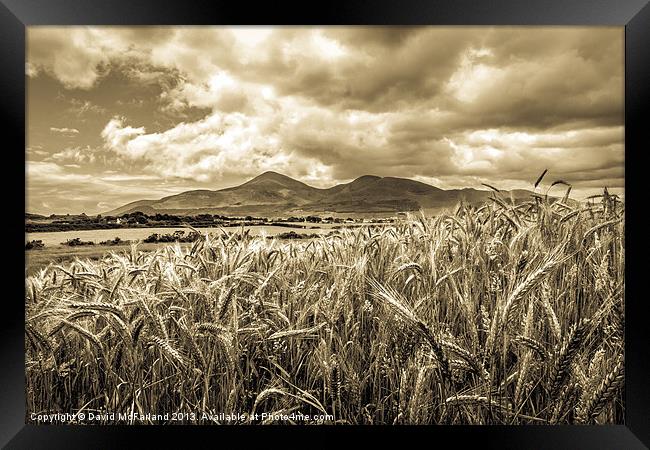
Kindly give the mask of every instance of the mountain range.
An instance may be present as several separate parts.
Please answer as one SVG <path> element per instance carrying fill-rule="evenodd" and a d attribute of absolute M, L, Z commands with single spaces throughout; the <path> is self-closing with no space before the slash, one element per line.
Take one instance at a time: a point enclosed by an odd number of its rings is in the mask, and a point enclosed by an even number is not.
<path fill-rule="evenodd" d="M 456 205 L 461 199 L 473 203 L 483 202 L 491 195 L 491 191 L 470 188 L 445 190 L 417 181 L 404 178 L 364 175 L 350 182 L 325 189 L 316 188 L 279 173 L 268 171 L 238 186 L 217 190 L 192 190 L 155 200 L 138 200 L 102 214 L 113 216 L 140 211 L 146 214 L 166 213 L 179 215 L 216 214 L 231 216 L 243 216 L 247 215 L 266 217 L 317 215 L 352 216 L 389 216 L 402 212 L 423 210 L 433 212 Z M 502 191 L 506 195 L 511 195 L 516 199 L 528 198 L 531 192 L 524 190 Z"/>

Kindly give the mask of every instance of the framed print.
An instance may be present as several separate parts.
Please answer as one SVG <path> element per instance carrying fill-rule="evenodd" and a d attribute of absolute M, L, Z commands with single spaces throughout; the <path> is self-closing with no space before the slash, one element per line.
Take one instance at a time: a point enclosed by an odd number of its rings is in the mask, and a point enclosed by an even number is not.
<path fill-rule="evenodd" d="M 239 7 L 223 3 L 27 1 L 3 1 L 2 12 L 3 91 L 8 183 L 14 207 L 7 221 L 24 239 L 10 247 L 25 258 L 24 273 L 8 263 L 6 280 L 18 293 L 6 296 L 2 440 L 10 448 L 124 445 L 135 433 L 158 434 L 170 444 L 176 433 L 309 433 L 365 431 L 374 436 L 429 433 L 506 448 L 644 448 L 648 444 L 647 329 L 643 312 L 640 161 L 646 131 L 649 9 L 645 2 L 497 3 L 342 3 L 304 11 L 283 6 Z"/>

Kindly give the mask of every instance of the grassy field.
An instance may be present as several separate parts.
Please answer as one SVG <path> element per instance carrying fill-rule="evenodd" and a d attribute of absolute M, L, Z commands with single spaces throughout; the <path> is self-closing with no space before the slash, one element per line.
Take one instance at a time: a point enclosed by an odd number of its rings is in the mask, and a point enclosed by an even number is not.
<path fill-rule="evenodd" d="M 624 236 L 623 210 L 620 202 L 606 195 L 597 204 L 576 206 L 536 199 L 516 206 L 497 197 L 480 208 L 461 205 L 456 210 L 431 220 L 417 215 L 382 230 L 343 230 L 340 235 L 296 243 L 247 236 L 205 237 L 186 249 L 173 244 L 147 252 L 138 249 L 93 261 L 79 260 L 39 271 L 26 279 L 26 380 L 28 421 L 31 413 L 120 413 L 132 415 L 123 419 L 108 417 L 95 423 L 142 423 L 142 414 L 184 413 L 184 423 L 231 423 L 214 414 L 246 414 L 233 423 L 446 424 L 516 424 L 623 423 Z M 306 419 L 298 413 L 322 416 L 326 419 Z M 259 416 L 271 412 L 288 417 Z"/>
<path fill-rule="evenodd" d="M 98 261 L 113 252 L 120 253 L 129 253 L 131 247 L 129 243 L 122 245 L 100 246 L 54 246 L 26 251 L 25 262 L 26 274 L 30 276 L 51 265 L 66 264 L 71 262 L 76 259 L 82 259 Z M 138 243 L 138 250 L 143 251 L 152 251 L 164 247 L 164 244 L 148 243 Z M 183 248 L 187 248 L 190 244 L 180 244 Z"/>

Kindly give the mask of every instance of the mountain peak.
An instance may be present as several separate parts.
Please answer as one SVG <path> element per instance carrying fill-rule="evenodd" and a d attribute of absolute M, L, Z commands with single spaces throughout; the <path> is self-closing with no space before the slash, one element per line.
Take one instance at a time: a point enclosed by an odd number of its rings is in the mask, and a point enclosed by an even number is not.
<path fill-rule="evenodd" d="M 285 175 L 272 171 L 266 171 L 252 179 L 251 181 L 256 180 L 262 180 L 269 179 L 276 180 L 280 179 L 282 180 L 291 179 L 291 178 Z"/>
<path fill-rule="evenodd" d="M 373 175 L 363 175 L 353 180 L 353 183 L 362 182 L 366 182 L 373 181 L 381 179 L 381 177 Z"/>
<path fill-rule="evenodd" d="M 301 182 L 283 174 L 272 171 L 267 171 L 253 178 L 241 185 L 242 186 L 263 186 L 261 185 L 270 186 L 268 185 L 277 186 L 279 185 L 288 187 L 304 189 L 316 189 Z"/>
<path fill-rule="evenodd" d="M 302 183 L 288 176 L 272 171 L 266 171 L 244 183 L 244 185 L 254 184 L 258 184 L 261 182 L 265 183 L 269 182 L 282 183 L 282 184 L 291 183 L 291 184 L 298 183 L 302 184 Z"/>

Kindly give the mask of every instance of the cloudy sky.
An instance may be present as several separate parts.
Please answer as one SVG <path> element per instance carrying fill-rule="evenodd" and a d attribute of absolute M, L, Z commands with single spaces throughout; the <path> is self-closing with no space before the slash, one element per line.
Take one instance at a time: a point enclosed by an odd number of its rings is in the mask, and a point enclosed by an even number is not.
<path fill-rule="evenodd" d="M 561 179 L 571 183 L 577 199 L 607 187 L 623 194 L 624 178 L 624 28 L 506 27 L 326 27 L 322 28 L 186 27 L 29 27 L 27 33 L 27 211 L 35 213 L 99 213 L 138 199 L 153 199 L 197 188 L 217 189 L 237 185 L 267 170 L 280 172 L 317 187 L 326 187 L 367 174 L 413 178 L 443 188 L 480 187 L 483 182 L 505 189 L 530 188 L 543 169 L 549 169 L 548 182 Z"/>

